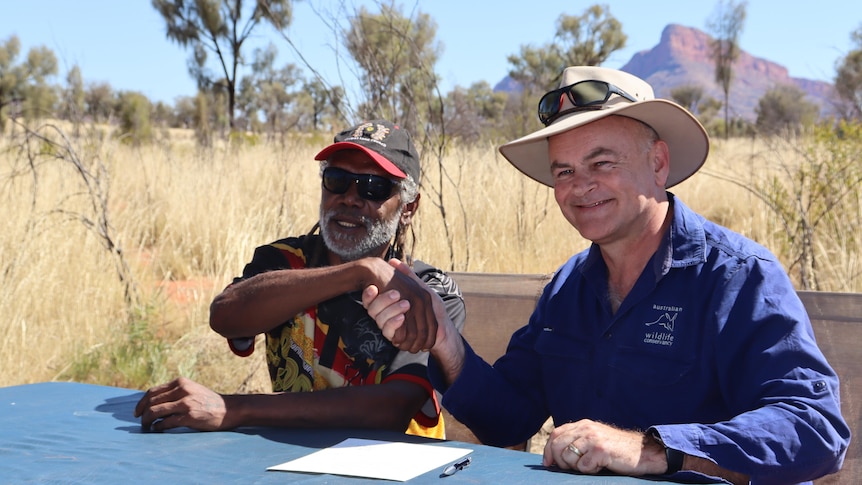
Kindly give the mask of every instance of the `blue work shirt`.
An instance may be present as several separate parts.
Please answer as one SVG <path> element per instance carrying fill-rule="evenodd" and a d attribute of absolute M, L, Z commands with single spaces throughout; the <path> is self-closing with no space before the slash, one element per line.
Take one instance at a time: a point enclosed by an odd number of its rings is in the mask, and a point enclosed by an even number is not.
<path fill-rule="evenodd" d="M 712 460 L 724 468 L 750 475 L 752 483 L 798 483 L 839 470 L 850 439 L 850 431 L 840 413 L 838 378 L 817 346 L 809 318 L 783 267 L 767 249 L 694 213 L 670 193 L 673 218 L 669 231 L 616 313 L 612 313 L 608 296 L 607 268 L 596 244 L 565 262 L 545 288 L 527 325 L 513 334 L 506 353 L 491 367 L 468 346 L 463 371 L 447 390 L 436 363 L 429 368 L 433 384 L 444 393 L 443 405 L 487 444 L 507 446 L 526 441 L 550 415 L 556 425 L 588 418 L 622 428 L 657 431 L 667 447 Z"/>

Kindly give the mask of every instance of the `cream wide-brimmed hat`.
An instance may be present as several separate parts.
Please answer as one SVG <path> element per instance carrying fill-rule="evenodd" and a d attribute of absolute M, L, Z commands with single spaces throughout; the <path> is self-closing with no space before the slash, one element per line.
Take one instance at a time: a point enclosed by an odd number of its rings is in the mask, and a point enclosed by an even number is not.
<path fill-rule="evenodd" d="M 597 109 L 592 107 L 567 113 L 565 111 L 575 107 L 567 96 L 562 95 L 563 103 L 559 111 L 564 114 L 544 128 L 499 147 L 499 151 L 509 162 L 526 175 L 545 185 L 553 186 L 548 149 L 548 138 L 611 115 L 625 116 L 642 122 L 652 127 L 669 148 L 670 167 L 666 188 L 676 185 L 695 173 L 705 162 L 709 148 L 709 140 L 705 130 L 696 118 L 683 107 L 671 101 L 655 98 L 652 87 L 640 78 L 622 71 L 594 66 L 567 67 L 563 72 L 560 88 L 584 81 L 595 80 L 610 83 L 637 100 L 633 102 L 617 94 L 610 95 L 609 99 Z"/>

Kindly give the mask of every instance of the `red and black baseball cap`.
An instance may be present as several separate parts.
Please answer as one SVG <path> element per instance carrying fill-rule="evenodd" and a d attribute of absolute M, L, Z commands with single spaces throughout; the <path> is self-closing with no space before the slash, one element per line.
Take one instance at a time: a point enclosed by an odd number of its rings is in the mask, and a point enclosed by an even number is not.
<path fill-rule="evenodd" d="M 334 143 L 326 147 L 315 156 L 315 160 L 325 160 L 338 151 L 348 149 L 358 149 L 370 156 L 376 163 L 388 173 L 398 178 L 406 178 L 408 174 L 417 184 L 420 180 L 420 170 L 419 157 L 411 138 L 408 132 L 391 122 L 384 120 L 371 120 L 352 127 L 337 134 L 334 138 Z"/>

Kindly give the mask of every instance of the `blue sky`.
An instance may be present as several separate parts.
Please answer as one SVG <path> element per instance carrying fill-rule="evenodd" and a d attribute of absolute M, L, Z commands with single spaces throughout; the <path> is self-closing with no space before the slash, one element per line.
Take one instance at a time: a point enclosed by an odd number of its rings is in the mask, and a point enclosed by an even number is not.
<path fill-rule="evenodd" d="M 47 46 L 58 55 L 61 79 L 72 65 L 80 65 L 85 82 L 109 82 L 115 89 L 140 91 L 152 99 L 172 103 L 177 96 L 194 95 L 195 88 L 185 66 L 190 52 L 165 39 L 165 24 L 147 0 L 0 0 L 0 42 L 15 34 L 22 41 L 21 59 L 32 46 Z M 675 23 L 704 30 L 717 2 L 690 0 L 602 0 L 587 2 L 547 0 L 529 2 L 505 0 L 396 0 L 406 14 L 417 8 L 434 18 L 438 26 L 437 37 L 444 49 L 437 67 L 445 90 L 483 80 L 493 85 L 505 76 L 509 67 L 506 56 L 518 53 L 521 45 L 540 45 L 551 41 L 559 14 L 579 15 L 594 2 L 608 5 L 628 36 L 628 46 L 611 57 L 605 67 L 622 67 L 635 52 L 655 47 L 666 24 Z M 745 27 L 740 40 L 741 47 L 749 53 L 784 65 L 793 77 L 832 81 L 836 61 L 851 49 L 850 33 L 862 26 L 862 2 L 856 0 L 811 2 L 807 1 L 749 0 Z M 358 0 L 304 0 L 295 4 L 294 21 L 286 33 L 301 52 L 333 84 L 340 74 L 343 79 L 355 79 L 347 64 L 335 62 L 336 45 L 331 30 L 321 19 L 331 19 L 339 4 L 365 5 L 374 11 L 374 2 Z M 280 52 L 279 63 L 301 63 L 286 40 L 268 29 L 260 29 L 251 46 L 264 47 L 271 41 Z"/>

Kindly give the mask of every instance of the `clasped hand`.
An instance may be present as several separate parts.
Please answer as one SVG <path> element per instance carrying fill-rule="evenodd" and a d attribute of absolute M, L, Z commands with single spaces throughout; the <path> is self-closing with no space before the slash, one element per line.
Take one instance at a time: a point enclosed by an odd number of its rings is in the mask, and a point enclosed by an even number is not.
<path fill-rule="evenodd" d="M 372 284 L 364 290 L 362 296 L 363 304 L 371 317 L 376 321 L 384 336 L 398 348 L 412 353 L 430 350 L 440 338 L 441 327 L 437 322 L 447 319 L 441 298 L 423 283 L 407 265 L 396 259 L 392 259 L 388 262 L 396 269 L 396 275 L 386 287 L 380 288 Z"/>

